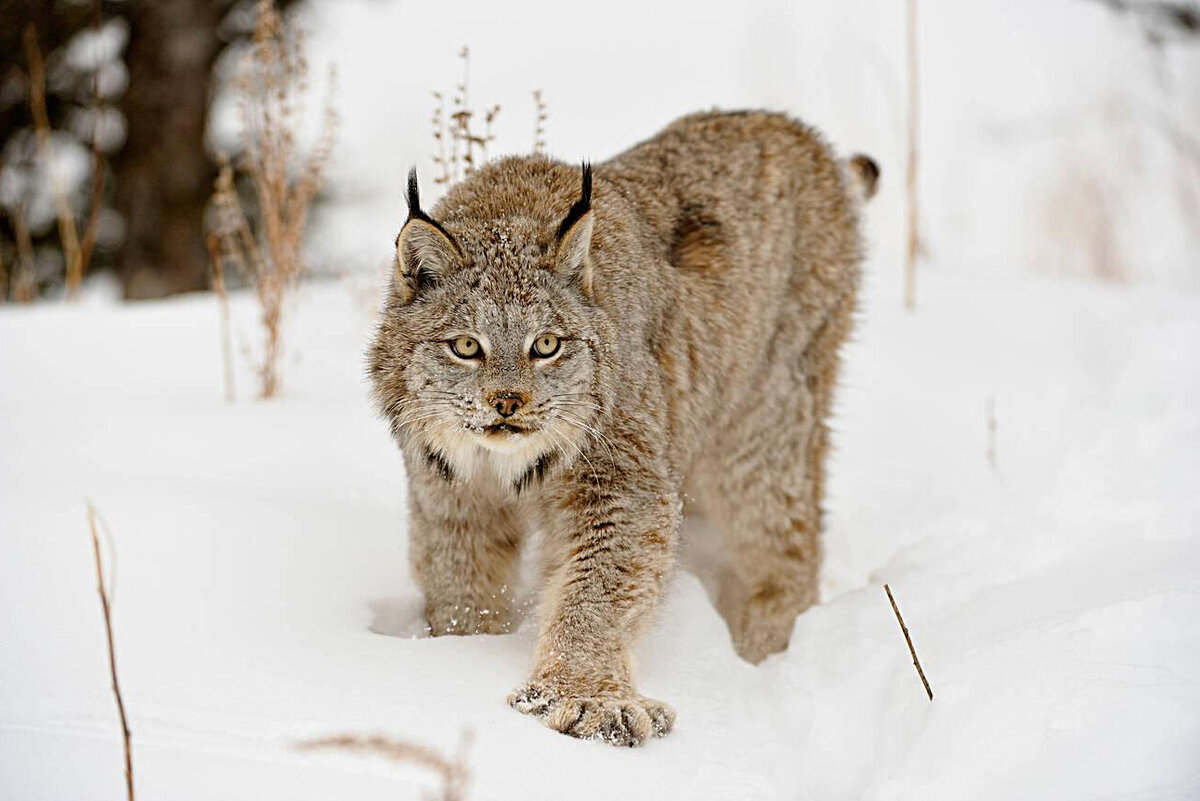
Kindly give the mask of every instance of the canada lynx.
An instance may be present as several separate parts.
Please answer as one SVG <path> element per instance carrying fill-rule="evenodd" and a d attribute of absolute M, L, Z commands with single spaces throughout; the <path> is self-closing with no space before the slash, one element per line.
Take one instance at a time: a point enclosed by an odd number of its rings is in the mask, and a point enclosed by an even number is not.
<path fill-rule="evenodd" d="M 533 530 L 542 532 L 540 630 L 531 679 L 508 697 L 511 706 L 571 735 L 633 745 L 671 730 L 675 715 L 668 705 L 639 695 L 631 675 L 631 643 L 646 625 L 672 571 L 684 498 L 722 531 L 731 559 L 719 583 L 718 604 L 738 653 L 753 663 L 787 647 L 795 617 L 816 600 L 827 422 L 837 376 L 838 350 L 851 324 L 860 269 L 859 203 L 873 195 L 879 169 L 864 155 L 840 162 L 812 129 L 781 115 L 754 111 L 692 115 L 591 171 L 537 156 L 505 158 L 483 167 L 456 186 L 428 214 L 420 209 L 415 171 L 409 176 L 409 215 L 396 241 L 396 268 L 369 362 L 375 397 L 402 449 L 408 474 L 411 566 L 425 596 L 427 621 L 434 635 L 508 632 L 518 550 Z"/>

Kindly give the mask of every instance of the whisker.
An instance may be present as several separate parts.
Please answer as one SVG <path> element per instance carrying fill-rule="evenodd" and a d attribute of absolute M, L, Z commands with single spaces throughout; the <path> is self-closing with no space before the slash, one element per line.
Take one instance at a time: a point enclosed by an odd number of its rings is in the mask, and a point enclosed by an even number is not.
<path fill-rule="evenodd" d="M 575 427 L 589 435 L 596 438 L 597 442 L 604 447 L 611 462 L 615 467 L 616 461 L 615 450 L 614 452 L 615 445 L 612 441 L 596 428 L 592 427 L 572 416 L 566 412 L 560 412 L 560 416 L 566 423 Z"/>

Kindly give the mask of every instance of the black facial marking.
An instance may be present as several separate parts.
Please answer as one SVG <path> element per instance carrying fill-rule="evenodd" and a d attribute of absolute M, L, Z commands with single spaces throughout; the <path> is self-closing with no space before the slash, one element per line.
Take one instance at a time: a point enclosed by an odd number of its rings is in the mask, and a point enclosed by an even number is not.
<path fill-rule="evenodd" d="M 582 185 L 580 199 L 574 203 L 558 228 L 557 238 L 561 239 L 579 219 L 583 217 L 590 209 L 590 205 L 592 185 L 592 174 L 590 162 L 583 162 L 582 167 Z M 412 180 L 410 176 L 410 188 Z"/>
<path fill-rule="evenodd" d="M 453 469 L 442 453 L 439 451 L 427 448 L 425 451 L 425 457 L 428 464 L 442 479 L 449 483 L 453 483 L 456 479 Z"/>
<path fill-rule="evenodd" d="M 533 463 L 527 469 L 514 483 L 514 490 L 519 494 L 531 484 L 535 479 L 540 482 L 544 479 L 545 475 L 557 458 L 557 452 L 549 452 L 542 455 Z"/>

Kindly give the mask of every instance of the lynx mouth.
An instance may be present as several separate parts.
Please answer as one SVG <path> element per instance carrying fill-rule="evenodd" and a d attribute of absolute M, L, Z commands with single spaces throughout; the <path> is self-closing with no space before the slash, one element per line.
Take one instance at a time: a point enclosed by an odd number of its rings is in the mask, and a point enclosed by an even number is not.
<path fill-rule="evenodd" d="M 532 429 L 508 423 L 496 423 L 484 427 L 485 434 L 521 434 L 530 433 Z"/>

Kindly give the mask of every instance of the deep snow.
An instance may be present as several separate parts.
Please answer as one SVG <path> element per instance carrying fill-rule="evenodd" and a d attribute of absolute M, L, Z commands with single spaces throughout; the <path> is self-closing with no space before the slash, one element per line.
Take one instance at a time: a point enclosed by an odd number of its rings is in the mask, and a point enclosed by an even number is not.
<path fill-rule="evenodd" d="M 563 737 L 505 707 L 504 697 L 529 667 L 532 630 L 501 637 L 419 639 L 419 598 L 405 570 L 401 460 L 367 401 L 361 355 L 372 324 L 373 302 L 349 284 L 306 285 L 290 324 L 284 397 L 267 403 L 250 400 L 250 362 L 239 355 L 239 401 L 222 402 L 215 302 L 204 296 L 122 308 L 105 303 L 0 310 L 0 799 L 118 799 L 123 794 L 118 738 L 83 503 L 94 501 L 115 534 L 117 655 L 132 725 L 139 799 L 415 798 L 430 781 L 419 771 L 372 758 L 295 753 L 299 738 L 342 732 L 380 732 L 450 750 L 471 730 L 472 799 L 643 798 L 997 799 L 1194 798 L 1200 795 L 1200 416 L 1200 297 L 1153 289 L 1025 279 L 973 279 L 923 272 L 917 313 L 900 312 L 890 279 L 869 285 L 856 341 L 849 347 L 832 472 L 824 603 L 799 618 L 790 651 L 754 668 L 737 659 L 698 579 L 682 570 L 638 659 L 642 690 L 676 705 L 677 731 L 638 750 L 617 749 Z M 881 586 L 892 583 L 936 695 L 927 702 Z M 249 297 L 235 298 L 237 341 L 253 343 L 257 333 Z M 997 467 L 985 459 L 987 397 L 995 396 Z"/>

